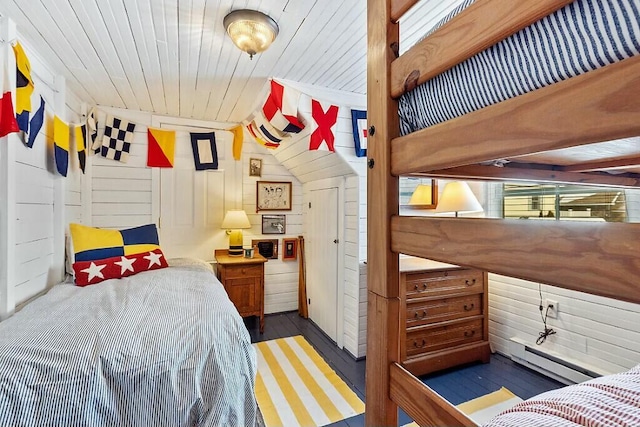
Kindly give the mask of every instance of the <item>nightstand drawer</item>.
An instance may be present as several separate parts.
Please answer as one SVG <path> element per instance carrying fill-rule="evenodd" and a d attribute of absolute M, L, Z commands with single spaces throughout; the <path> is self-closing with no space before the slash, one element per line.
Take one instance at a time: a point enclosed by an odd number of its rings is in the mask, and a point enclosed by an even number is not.
<path fill-rule="evenodd" d="M 446 325 L 421 327 L 410 330 L 407 330 L 406 343 L 406 352 L 408 357 L 416 356 L 424 353 L 482 340 L 483 338 L 483 319 L 477 317 L 473 319 L 456 322 L 450 322 Z"/>
<path fill-rule="evenodd" d="M 244 265 L 240 266 L 235 266 L 232 268 L 225 268 L 225 278 L 228 279 L 240 278 L 249 277 L 262 277 L 262 273 L 263 269 L 262 265 Z"/>
<path fill-rule="evenodd" d="M 482 294 L 472 294 L 467 296 L 444 298 L 435 300 L 407 303 L 406 326 L 411 327 L 438 322 L 463 318 L 482 314 Z"/>
<path fill-rule="evenodd" d="M 475 293 L 482 293 L 484 290 L 483 273 L 481 271 L 468 269 L 455 269 L 450 271 L 411 273 L 406 273 L 406 297 L 407 299 L 431 296 L 466 293 L 470 294 Z"/>

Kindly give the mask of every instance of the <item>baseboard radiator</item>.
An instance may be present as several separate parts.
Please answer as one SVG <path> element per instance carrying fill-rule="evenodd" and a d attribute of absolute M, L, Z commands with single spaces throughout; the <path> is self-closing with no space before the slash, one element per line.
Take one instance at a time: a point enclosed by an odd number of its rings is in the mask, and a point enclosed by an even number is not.
<path fill-rule="evenodd" d="M 511 359 L 516 362 L 565 384 L 571 384 L 581 382 L 601 376 L 602 375 L 573 361 L 569 361 L 529 345 L 522 340 L 514 337 L 510 339 L 509 348 L 510 346 Z"/>

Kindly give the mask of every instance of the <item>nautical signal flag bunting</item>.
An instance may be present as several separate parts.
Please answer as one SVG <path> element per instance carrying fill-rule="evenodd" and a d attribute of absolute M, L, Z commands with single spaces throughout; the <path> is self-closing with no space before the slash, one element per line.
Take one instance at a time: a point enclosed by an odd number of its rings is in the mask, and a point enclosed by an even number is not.
<path fill-rule="evenodd" d="M 309 149 L 314 150 L 322 149 L 322 143 L 326 141 L 326 146 L 329 151 L 335 152 L 334 143 L 335 137 L 332 129 L 337 121 L 339 106 L 331 105 L 325 112 L 320 102 L 312 98 L 312 116 L 318 126 L 311 135 Z"/>
<path fill-rule="evenodd" d="M 172 168 L 174 164 L 174 159 L 176 135 L 175 131 L 150 128 L 148 128 L 148 153 L 147 166 L 152 167 L 159 167 Z"/>
<path fill-rule="evenodd" d="M 56 115 L 54 118 L 54 154 L 57 171 L 63 176 L 67 176 L 69 157 L 70 135 L 70 129 L 68 124 L 64 122 Z"/>
<path fill-rule="evenodd" d="M 20 43 L 16 42 L 13 48 L 15 56 L 16 66 L 16 117 L 20 130 L 27 132 L 29 124 L 29 114 L 31 110 L 31 95 L 34 89 L 34 84 L 31 75 L 31 69 L 30 62 Z"/>

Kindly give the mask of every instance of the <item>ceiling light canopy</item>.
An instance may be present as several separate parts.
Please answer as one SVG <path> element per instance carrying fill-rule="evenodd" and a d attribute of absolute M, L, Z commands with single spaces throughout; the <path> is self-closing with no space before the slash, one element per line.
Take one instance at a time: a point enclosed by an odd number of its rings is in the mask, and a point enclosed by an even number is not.
<path fill-rule="evenodd" d="M 235 45 L 241 50 L 248 53 L 251 59 L 256 54 L 265 51 L 275 39 L 278 34 L 279 30 L 277 23 L 270 17 L 261 12 L 245 9 L 233 11 L 225 16 L 223 23 L 226 30 Z"/>

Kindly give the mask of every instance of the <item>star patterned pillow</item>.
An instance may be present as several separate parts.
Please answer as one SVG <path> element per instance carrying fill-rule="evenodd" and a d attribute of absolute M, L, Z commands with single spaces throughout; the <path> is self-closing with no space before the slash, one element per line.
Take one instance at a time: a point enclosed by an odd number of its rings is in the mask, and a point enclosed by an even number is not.
<path fill-rule="evenodd" d="M 108 279 L 120 278 L 130 276 L 145 271 L 169 267 L 160 248 L 155 250 L 131 255 L 126 255 L 96 260 L 86 261 L 78 261 L 73 264 L 73 269 L 75 273 L 75 282 L 77 286 L 83 286 L 92 285 Z"/>

